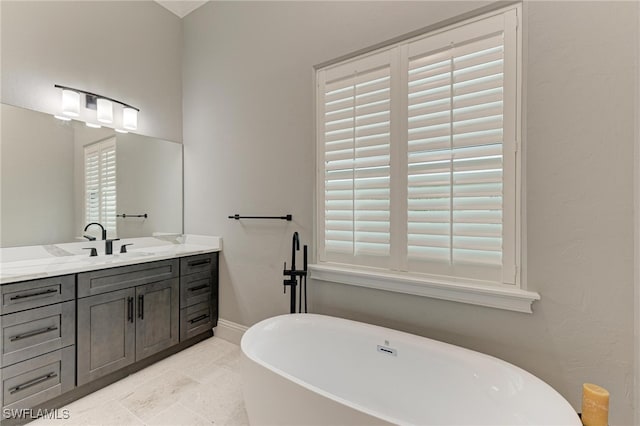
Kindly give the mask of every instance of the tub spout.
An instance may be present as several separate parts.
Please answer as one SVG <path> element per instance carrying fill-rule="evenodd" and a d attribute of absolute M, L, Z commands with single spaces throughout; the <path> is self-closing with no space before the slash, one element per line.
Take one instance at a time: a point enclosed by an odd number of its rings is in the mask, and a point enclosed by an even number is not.
<path fill-rule="evenodd" d="M 296 258 L 295 253 L 296 249 L 298 252 L 300 249 L 299 236 L 298 232 L 294 232 L 292 239 L 292 270 L 295 271 L 295 262 Z"/>

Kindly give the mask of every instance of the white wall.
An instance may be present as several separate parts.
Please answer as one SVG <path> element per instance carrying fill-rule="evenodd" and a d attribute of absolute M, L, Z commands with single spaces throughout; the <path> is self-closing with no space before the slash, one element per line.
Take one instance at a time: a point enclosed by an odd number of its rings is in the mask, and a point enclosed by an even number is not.
<path fill-rule="evenodd" d="M 313 202 L 314 162 L 312 78 L 314 65 L 465 12 L 483 4 L 478 2 L 212 2 L 184 17 L 183 108 L 185 155 L 185 231 L 218 235 L 224 239 L 221 267 L 221 317 L 245 324 L 252 324 L 262 319 L 288 310 L 288 300 L 282 293 L 282 270 L 284 261 L 290 262 L 292 231 L 299 231 L 303 244 L 311 244 Z M 247 215 L 274 215 L 293 214 L 294 222 L 229 220 L 227 216 L 236 213 Z"/>
<path fill-rule="evenodd" d="M 1 102 L 48 113 L 59 113 L 61 91 L 53 87 L 56 83 L 108 96 L 140 108 L 138 133 L 175 141 L 182 141 L 181 72 L 181 56 L 182 24 L 179 18 L 152 1 L 1 1 Z"/>
<path fill-rule="evenodd" d="M 2 201 L 0 215 L 0 247 L 7 247 L 40 244 L 48 244 L 73 240 L 74 230 L 73 167 L 73 129 L 49 115 L 36 114 L 31 111 L 6 105 L 0 105 L 0 115 L 3 121 L 1 130 L 0 159 L 0 194 Z"/>
<path fill-rule="evenodd" d="M 147 213 L 149 218 L 117 218 L 118 236 L 128 238 L 149 236 L 156 232 L 182 234 L 182 144 L 128 134 L 116 134 L 117 179 L 117 213 L 134 215 Z"/>
<path fill-rule="evenodd" d="M 611 390 L 611 424 L 632 424 L 633 284 L 633 162 L 635 62 L 638 35 L 637 2 L 531 2 L 526 8 L 525 118 L 528 240 L 526 244 L 528 286 L 543 296 L 530 315 L 329 283 L 311 282 L 311 302 L 314 311 L 380 324 L 435 338 L 495 355 L 533 372 L 553 385 L 579 410 L 581 384 L 590 380 Z M 221 235 L 225 242 L 221 265 L 221 317 L 246 325 L 288 310 L 287 298 L 282 293 L 282 261 L 289 261 L 291 232 L 298 230 L 305 244 L 311 242 L 314 163 L 312 66 L 480 6 L 460 2 L 248 3 L 211 3 L 185 17 L 183 86 L 185 162 L 185 231 Z M 294 214 L 294 223 L 231 221 L 225 216 L 235 214 Z"/>

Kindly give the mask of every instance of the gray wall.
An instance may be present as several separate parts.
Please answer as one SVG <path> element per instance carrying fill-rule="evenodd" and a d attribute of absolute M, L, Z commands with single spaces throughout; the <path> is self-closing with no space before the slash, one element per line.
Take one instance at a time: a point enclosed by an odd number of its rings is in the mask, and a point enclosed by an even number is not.
<path fill-rule="evenodd" d="M 74 151 L 73 140 L 73 129 L 50 115 L 36 114 L 28 110 L 0 104 L 0 113 L 2 120 L 0 154 L 0 190 L 2 202 L 0 212 L 0 247 L 7 247 L 40 244 L 47 244 L 74 240 L 74 198 L 73 193 L 74 169 L 69 167 L 73 162 Z"/>
<path fill-rule="evenodd" d="M 127 103 L 140 108 L 137 133 L 182 142 L 181 63 L 182 22 L 179 18 L 152 1 L 91 1 L 87 2 L 69 1 L 1 1 L 1 102 L 48 113 L 59 113 L 61 91 L 52 86 L 58 84 L 98 93 Z"/>
<path fill-rule="evenodd" d="M 638 3 L 586 2 L 534 2 L 526 5 L 525 116 L 528 239 L 525 246 L 528 286 L 543 296 L 530 315 L 328 283 L 311 282 L 312 311 L 380 324 L 435 338 L 495 355 L 533 372 L 554 386 L 579 410 L 582 382 L 596 382 L 612 391 L 611 424 L 632 424 L 633 348 L 633 174 L 635 62 L 638 50 Z M 183 99 L 185 158 L 185 231 L 221 235 L 225 243 L 221 267 L 221 317 L 247 325 L 287 310 L 287 299 L 282 293 L 282 262 L 289 259 L 291 232 L 299 230 L 304 243 L 311 244 L 314 166 L 312 65 L 322 62 L 481 6 L 461 2 L 369 3 L 220 3 L 206 5 L 184 19 Z M 225 216 L 237 212 L 243 214 L 294 214 L 294 223 L 231 221 Z"/>
<path fill-rule="evenodd" d="M 117 175 L 116 181 L 117 189 L 117 206 L 118 214 L 124 213 L 133 215 L 147 213 L 149 218 L 118 218 L 118 236 L 128 238 L 149 236 L 156 232 L 182 234 L 182 144 L 135 135 L 117 133 L 116 137 Z"/>

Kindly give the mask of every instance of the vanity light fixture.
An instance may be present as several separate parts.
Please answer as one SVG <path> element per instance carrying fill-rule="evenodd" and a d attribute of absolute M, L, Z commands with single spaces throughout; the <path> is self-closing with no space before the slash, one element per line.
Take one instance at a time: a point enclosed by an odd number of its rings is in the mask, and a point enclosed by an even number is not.
<path fill-rule="evenodd" d="M 62 113 L 67 116 L 73 117 L 77 117 L 79 115 L 80 101 L 80 93 L 74 90 L 64 88 L 62 91 Z"/>
<path fill-rule="evenodd" d="M 89 109 L 96 110 L 96 117 L 99 122 L 106 124 L 114 124 L 114 104 L 122 105 L 122 127 L 127 130 L 115 129 L 124 134 L 129 130 L 137 130 L 138 115 L 139 109 L 120 101 L 98 94 L 56 84 L 53 86 L 62 90 L 62 114 L 53 116 L 62 120 L 71 120 L 67 117 L 78 117 L 80 114 L 80 94 L 85 96 L 84 108 Z M 86 125 L 90 127 L 101 127 L 100 125 L 86 122 Z"/>
<path fill-rule="evenodd" d="M 101 98 L 97 98 L 97 121 L 107 124 L 111 124 L 113 121 L 113 105 L 111 101 L 107 99 Z"/>
<path fill-rule="evenodd" d="M 85 124 L 87 127 L 94 128 L 101 128 L 102 126 L 98 124 L 87 122 L 85 122 Z"/>
<path fill-rule="evenodd" d="M 137 130 L 137 121 L 138 109 L 127 107 L 123 107 L 123 128 L 130 130 Z"/>

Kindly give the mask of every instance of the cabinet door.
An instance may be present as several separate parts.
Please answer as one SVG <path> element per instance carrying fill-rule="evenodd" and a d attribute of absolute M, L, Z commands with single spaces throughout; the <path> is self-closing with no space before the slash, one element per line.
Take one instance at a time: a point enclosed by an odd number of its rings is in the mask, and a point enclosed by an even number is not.
<path fill-rule="evenodd" d="M 84 298 L 77 301 L 78 328 L 77 333 L 77 377 L 78 385 L 84 384 L 131 364 L 135 361 L 135 320 L 134 303 L 135 289 L 131 288 Z"/>
<path fill-rule="evenodd" d="M 137 318 L 136 323 L 136 360 L 142 359 L 178 343 L 179 335 L 179 279 L 170 279 L 136 287 Z"/>

